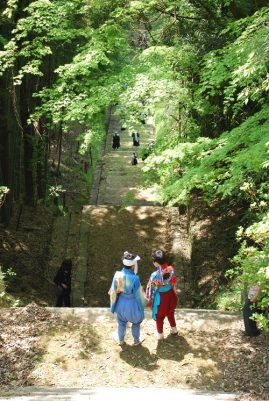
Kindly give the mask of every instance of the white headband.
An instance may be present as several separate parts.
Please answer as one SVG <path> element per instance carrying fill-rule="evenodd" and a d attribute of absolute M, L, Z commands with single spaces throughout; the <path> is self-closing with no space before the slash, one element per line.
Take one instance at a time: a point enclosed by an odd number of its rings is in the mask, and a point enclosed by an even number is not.
<path fill-rule="evenodd" d="M 136 264 L 137 261 L 141 259 L 139 258 L 141 257 L 137 256 L 135 258 L 131 260 L 129 259 L 125 259 L 124 257 L 123 261 L 122 259 L 123 265 L 130 267 Z"/>

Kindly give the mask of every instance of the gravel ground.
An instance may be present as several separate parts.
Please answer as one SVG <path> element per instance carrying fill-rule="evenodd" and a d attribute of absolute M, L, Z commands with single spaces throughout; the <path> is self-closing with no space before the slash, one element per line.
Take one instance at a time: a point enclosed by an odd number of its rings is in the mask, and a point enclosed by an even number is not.
<path fill-rule="evenodd" d="M 3 309 L 0 321 L 0 382 L 2 388 L 13 388 L 19 386 L 44 386 L 78 388 L 99 387 L 169 387 L 240 393 L 239 401 L 260 401 L 269 399 L 268 362 L 269 336 L 264 334 L 254 339 L 243 336 L 241 324 L 231 324 L 230 328 L 220 327 L 214 328 L 210 325 L 196 328 L 191 326 L 179 327 L 181 333 L 177 336 L 170 336 L 166 325 L 165 340 L 158 343 L 154 336 L 155 325 L 152 320 L 146 318 L 141 327 L 146 339 L 141 346 L 133 347 L 129 329 L 126 339 L 126 344 L 122 346 L 115 345 L 111 336 L 116 329 L 116 321 L 105 314 L 97 316 L 91 323 L 82 320 L 77 317 L 62 319 L 57 315 L 35 305 L 30 305 L 26 308 L 14 309 Z"/>

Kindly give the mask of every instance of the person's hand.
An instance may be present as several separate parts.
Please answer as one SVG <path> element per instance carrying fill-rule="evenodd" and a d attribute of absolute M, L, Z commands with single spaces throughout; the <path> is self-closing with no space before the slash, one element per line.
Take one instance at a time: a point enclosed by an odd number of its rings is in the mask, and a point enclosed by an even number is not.
<path fill-rule="evenodd" d="M 63 283 L 60 285 L 65 289 L 67 289 L 67 285 Z"/>

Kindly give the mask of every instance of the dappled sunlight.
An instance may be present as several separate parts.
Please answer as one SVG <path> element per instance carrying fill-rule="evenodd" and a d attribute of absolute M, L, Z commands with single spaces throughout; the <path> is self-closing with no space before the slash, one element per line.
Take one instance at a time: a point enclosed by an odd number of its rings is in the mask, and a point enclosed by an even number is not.
<path fill-rule="evenodd" d="M 192 261 L 191 268 L 187 275 L 188 280 L 195 276 L 195 285 L 193 291 L 194 296 L 190 300 L 190 305 L 194 307 L 198 304 L 201 306 L 214 305 L 215 294 L 217 293 L 220 287 L 225 281 L 224 275 L 226 270 L 231 267 L 230 258 L 236 253 L 237 243 L 235 237 L 235 233 L 237 229 L 240 217 L 235 209 L 231 210 L 222 202 L 216 202 L 209 207 L 200 197 L 196 199 L 190 211 L 191 215 L 190 233 L 192 238 Z"/>
<path fill-rule="evenodd" d="M 85 226 L 85 244 L 81 245 L 87 254 L 87 276 L 85 286 L 85 298 L 87 306 L 108 306 L 109 302 L 108 291 L 110 287 L 114 273 L 122 268 L 121 257 L 125 250 L 132 251 L 138 254 L 141 258 L 139 265 L 139 274 L 142 284 L 146 285 L 152 269 L 151 254 L 154 249 L 162 247 L 170 253 L 172 247 L 170 235 L 168 234 L 169 226 L 168 222 L 171 221 L 170 210 L 158 207 L 130 206 L 126 208 L 122 208 L 111 206 L 105 206 L 99 207 L 89 206 L 84 208 L 83 213 L 83 219 Z"/>
<path fill-rule="evenodd" d="M 87 388 L 82 397 L 94 398 L 95 388 L 134 387 L 155 389 L 148 399 L 168 398 L 165 392 L 170 387 L 195 389 L 194 393 L 215 391 L 237 393 L 239 401 L 269 401 L 269 334 L 268 294 L 269 258 L 269 106 L 268 102 L 269 82 L 269 0 L 142 1 L 84 0 L 5 0 L 1 7 L 1 41 L 0 80 L 1 86 L 0 145 L 0 305 L 15 306 L 0 311 L 0 386 L 18 389 L 29 386 L 59 388 L 58 398 L 65 398 L 63 388 L 78 389 Z M 142 313 L 138 293 L 142 304 L 152 304 L 153 312 L 147 306 L 141 328 L 142 339 L 128 322 L 126 335 L 119 330 L 118 338 L 112 336 L 121 325 L 120 302 L 130 311 L 132 301 Z M 260 287 L 251 312 L 257 310 L 257 333 L 248 333 L 245 314 L 220 312 L 212 309 L 240 310 L 244 293 L 253 285 Z M 172 307 L 165 290 L 178 294 L 178 304 L 192 309 L 175 309 L 176 327 L 168 312 Z M 129 267 L 128 290 L 124 286 L 122 267 Z M 173 328 L 165 319 L 163 336 L 159 320 L 166 311 Z M 110 313 L 110 298 L 117 303 L 117 316 Z M 64 307 L 40 308 L 31 301 L 43 306 L 55 304 L 59 305 L 62 297 Z M 157 323 L 151 318 L 160 299 Z M 153 258 L 158 248 L 164 251 L 165 257 Z M 150 275 L 158 267 L 160 281 Z M 119 278 L 117 289 L 111 286 L 113 277 Z M 135 319 L 131 312 L 128 320 L 141 321 L 143 313 Z M 171 275 L 171 264 L 175 269 L 176 279 Z M 149 282 L 146 300 L 143 292 Z M 54 399 L 51 392 L 45 399 Z"/>
<path fill-rule="evenodd" d="M 211 282 L 212 278 L 212 274 L 208 274 L 204 276 L 199 280 L 198 281 L 197 283 L 198 287 L 202 287 L 202 286 Z"/>
<path fill-rule="evenodd" d="M 10 309 L 2 309 L 0 319 L 1 344 L 0 351 L 0 377 L 1 385 L 33 385 L 31 373 L 38 365 L 42 359 L 46 351 L 46 344 L 39 340 L 42 335 L 47 335 L 49 327 L 53 327 L 57 320 L 47 311 L 43 308 L 39 308 L 34 304 L 29 304 L 26 308 Z"/>
<path fill-rule="evenodd" d="M 141 208 L 143 207 L 139 208 L 139 210 L 133 210 L 134 213 L 139 220 L 143 220 L 149 218 L 150 209 L 146 208 Z M 128 208 L 127 209 L 128 211 Z"/>
<path fill-rule="evenodd" d="M 231 392 L 236 391 L 255 390 L 256 382 L 266 376 L 267 365 L 264 350 L 268 348 L 268 337 L 262 336 L 256 339 L 244 337 L 235 325 L 225 321 L 225 314 L 216 312 L 201 312 L 177 310 L 177 323 L 180 335 L 169 336 L 169 326 L 166 320 L 164 330 L 165 338 L 158 342 L 154 335 L 156 323 L 150 318 L 146 317 L 141 326 L 141 331 L 146 340 L 139 346 L 134 346 L 129 323 L 125 339 L 126 343 L 121 346 L 117 345 L 112 338 L 112 334 L 117 328 L 116 317 L 107 309 L 75 309 L 65 308 L 60 315 L 59 310 L 49 313 L 43 309 L 32 306 L 26 309 L 18 309 L 14 320 L 14 312 L 7 310 L 0 320 L 2 332 L 3 346 L 0 353 L 2 363 L 9 367 L 12 375 L 5 375 L 5 369 L 0 370 L 2 383 L 17 385 L 71 387 L 84 388 L 93 386 L 100 387 L 164 387 L 187 388 Z M 250 367 L 255 366 L 258 360 L 259 370 L 254 372 Z M 204 329 L 198 322 L 206 316 Z M 215 320 L 215 326 L 208 325 L 210 317 Z M 11 329 L 13 334 L 11 339 L 7 336 Z M 221 329 L 216 325 L 217 321 L 222 325 Z"/>
<path fill-rule="evenodd" d="M 5 253 L 5 251 L 9 251 L 13 249 L 14 252 L 20 252 L 29 251 L 29 247 L 23 242 L 21 241 L 17 241 L 14 243 L 10 244 L 9 242 L 3 240 L 2 247 Z"/>
<path fill-rule="evenodd" d="M 132 198 L 128 198 L 127 204 L 134 205 L 150 205 L 157 201 L 157 196 L 155 192 L 156 186 L 147 189 L 140 186 L 142 176 L 143 160 L 142 162 L 143 148 L 153 141 L 155 137 L 153 126 L 150 124 L 141 124 L 140 128 L 128 127 L 121 131 L 121 124 L 118 115 L 118 106 L 114 106 L 111 113 L 105 151 L 102 157 L 102 168 L 99 180 L 98 195 L 96 195 L 96 204 L 101 205 L 119 205 L 125 202 L 129 192 L 131 191 L 135 194 Z M 118 132 L 120 136 L 120 147 L 114 151 L 112 148 L 112 133 Z M 140 134 L 140 146 L 133 146 L 133 141 L 131 135 L 134 130 L 138 130 Z M 134 151 L 137 155 L 138 165 L 131 165 L 131 158 Z"/>
<path fill-rule="evenodd" d="M 45 347 L 45 351 L 40 361 L 30 375 L 31 380 L 36 384 L 54 385 L 61 381 L 61 385 L 67 385 L 78 374 L 79 376 L 83 375 L 84 369 L 91 362 L 94 355 L 104 353 L 100 344 L 100 339 L 93 325 L 90 325 L 74 316 L 69 316 L 63 320 L 59 319 L 57 326 L 50 332 L 41 338 L 41 343 Z"/>

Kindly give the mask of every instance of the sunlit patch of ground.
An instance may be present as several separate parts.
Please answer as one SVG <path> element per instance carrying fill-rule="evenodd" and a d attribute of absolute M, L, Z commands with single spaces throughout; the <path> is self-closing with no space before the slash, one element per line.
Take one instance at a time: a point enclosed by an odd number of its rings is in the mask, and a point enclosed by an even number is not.
<path fill-rule="evenodd" d="M 269 337 L 263 333 L 260 337 L 250 339 L 241 334 L 241 326 L 232 324 L 230 328 L 215 328 L 210 325 L 198 327 L 179 324 L 179 335 L 170 337 L 167 323 L 165 327 L 165 339 L 159 343 L 154 336 L 155 322 L 147 318 L 142 324 L 142 331 L 146 338 L 141 346 L 134 346 L 129 327 L 127 331 L 126 344 L 119 346 L 112 340 L 112 334 L 116 329 L 116 321 L 112 315 L 100 313 L 88 322 L 75 317 L 61 319 L 41 308 L 29 307 L 15 310 L 5 310 L 5 314 L 1 316 L 1 360 L 6 362 L 0 365 L 1 384 L 16 386 L 27 385 L 69 387 L 109 386 L 118 387 L 134 386 L 141 387 L 170 387 L 202 389 L 232 392 L 242 392 L 239 400 L 268 400 L 267 378 Z"/>

